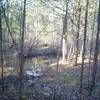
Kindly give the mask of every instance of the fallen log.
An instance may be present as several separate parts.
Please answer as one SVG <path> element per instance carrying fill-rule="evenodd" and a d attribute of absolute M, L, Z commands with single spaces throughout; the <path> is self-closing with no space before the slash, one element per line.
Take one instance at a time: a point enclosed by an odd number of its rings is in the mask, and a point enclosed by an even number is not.
<path fill-rule="evenodd" d="M 43 48 L 45 49 L 40 49 L 34 50 L 30 52 L 24 53 L 23 57 L 24 55 L 24 58 L 28 58 L 41 57 L 45 57 L 52 56 L 56 57 L 58 54 L 58 52 L 60 56 L 61 54 L 61 50 L 58 49 L 60 48 Z"/>

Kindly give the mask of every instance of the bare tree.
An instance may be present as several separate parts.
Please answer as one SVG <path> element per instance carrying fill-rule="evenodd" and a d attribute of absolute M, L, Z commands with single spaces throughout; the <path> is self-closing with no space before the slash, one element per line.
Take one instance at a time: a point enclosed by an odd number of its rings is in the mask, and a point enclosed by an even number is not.
<path fill-rule="evenodd" d="M 90 77 L 91 65 L 92 56 L 93 50 L 94 37 L 95 27 L 95 22 L 96 16 L 96 12 L 95 12 L 97 4 L 95 2 L 94 13 L 93 18 L 93 22 L 91 26 L 92 28 L 92 32 L 91 36 L 92 40 L 91 38 L 90 48 L 89 61 L 89 67 L 88 80 L 88 84 L 89 86 Z"/>
<path fill-rule="evenodd" d="M 0 60 L 1 66 L 0 64 L 1 68 L 1 72 L 2 84 L 2 91 L 4 91 L 4 69 L 3 64 L 4 66 L 3 55 L 3 41 L 2 37 L 3 39 L 2 28 L 2 10 L 1 5 L 0 5 L 0 57 L 1 55 Z M 2 3 L 1 2 L 3 1 L 0 1 L 0 4 Z"/>
<path fill-rule="evenodd" d="M 67 36 L 66 38 L 67 27 L 68 17 L 68 0 L 67 0 L 66 7 L 66 11 L 63 22 L 63 27 L 62 40 L 62 60 L 64 63 L 66 56 L 66 42 L 67 38 L 66 40 Z"/>
<path fill-rule="evenodd" d="M 75 53 L 76 51 L 75 60 L 75 65 L 77 65 L 78 56 L 79 48 L 79 37 L 80 27 L 80 23 L 81 13 L 81 9 L 80 0 L 78 2 L 78 8 L 79 6 L 78 11 L 78 27 L 76 28 L 78 28 L 76 36 L 76 50 Z"/>
<path fill-rule="evenodd" d="M 88 10 L 89 0 L 86 1 L 86 6 L 85 17 L 85 21 L 84 32 L 84 36 L 83 45 L 82 58 L 81 70 L 80 81 L 80 94 L 82 92 L 83 82 L 83 75 L 84 67 L 85 53 L 86 42 L 87 28 L 87 24 L 88 14 Z"/>
<path fill-rule="evenodd" d="M 99 49 L 100 41 L 100 37 L 99 39 L 100 32 L 99 34 L 100 30 L 100 0 L 99 1 L 99 7 L 98 11 L 99 9 L 98 16 L 98 24 L 97 31 L 95 44 L 94 57 L 93 64 L 92 77 L 91 87 L 93 90 L 95 86 L 96 74 L 98 63 L 97 65 L 98 59 Z"/>
<path fill-rule="evenodd" d="M 20 88 L 19 92 L 20 94 L 19 98 L 23 97 L 22 96 L 22 85 L 23 87 L 22 81 L 23 75 L 24 61 L 23 55 L 24 51 L 23 53 L 24 47 L 24 38 L 25 28 L 25 24 L 26 10 L 26 0 L 24 0 L 24 4 L 23 13 L 22 17 L 23 15 L 22 19 L 21 32 L 21 37 L 20 50 Z"/>
<path fill-rule="evenodd" d="M 9 21 L 7 15 L 6 17 L 5 7 L 4 9 L 3 5 L 1 1 L 1 6 L 3 13 L 6 25 L 7 25 L 8 31 L 11 37 L 13 43 L 15 46 L 16 43 L 11 32 L 9 25 Z"/>

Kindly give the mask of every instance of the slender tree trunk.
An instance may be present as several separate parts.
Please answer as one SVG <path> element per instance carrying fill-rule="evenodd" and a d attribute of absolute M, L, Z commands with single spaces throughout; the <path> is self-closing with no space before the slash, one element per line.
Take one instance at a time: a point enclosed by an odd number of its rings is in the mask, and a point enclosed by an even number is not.
<path fill-rule="evenodd" d="M 83 82 L 83 75 L 84 67 L 85 53 L 86 40 L 87 30 L 87 24 L 88 14 L 88 10 L 89 0 L 87 0 L 86 3 L 86 7 L 85 16 L 85 20 L 84 33 L 84 38 L 83 45 L 82 58 L 81 70 L 80 79 L 80 94 L 82 92 Z"/>
<path fill-rule="evenodd" d="M 62 44 L 62 61 L 65 62 L 66 60 L 66 44 L 65 37 L 63 37 Z"/>
<path fill-rule="evenodd" d="M 71 44 L 69 52 L 67 58 L 68 61 L 70 61 L 72 53 L 73 45 Z"/>
<path fill-rule="evenodd" d="M 58 49 L 57 58 L 57 63 L 56 70 L 58 74 L 59 71 L 59 66 L 60 56 L 60 52 L 59 48 Z M 58 46 L 59 47 L 59 43 L 58 45 L 59 40 L 58 37 L 59 39 L 58 34 L 57 32 L 57 48 Z"/>
<path fill-rule="evenodd" d="M 2 1 L 1 4 L 2 10 L 4 17 L 7 27 L 8 31 L 11 37 L 13 43 L 15 46 L 16 43 L 11 32 L 9 25 L 9 21 L 7 16 L 6 15 L 5 10 L 3 6 Z"/>
<path fill-rule="evenodd" d="M 6 0 L 7 6 L 6 7 L 6 11 L 8 12 L 6 12 L 8 20 L 8 24 L 9 22 L 9 0 Z M 5 35 L 5 39 L 3 40 L 8 39 L 6 40 L 10 42 L 9 36 L 10 36 L 8 33 L 9 33 L 7 29 L 6 30 L 7 33 L 9 35 Z M 9 46 L 11 45 L 7 44 L 8 47 L 11 47 Z M 6 33 L 5 32 L 5 34 L 6 34 Z"/>
<path fill-rule="evenodd" d="M 2 37 L 3 39 L 2 30 L 2 9 L 0 4 L 0 54 L 1 52 L 0 57 L 1 55 L 0 60 L 1 66 L 0 64 L 1 68 L 1 72 L 2 84 L 2 91 L 4 91 L 4 71 L 3 62 L 4 64 L 3 59 L 3 44 Z M 2 2 L 1 0 L 0 3 Z"/>
<path fill-rule="evenodd" d="M 69 44 L 71 45 L 70 48 L 69 53 L 68 51 L 67 61 L 70 62 L 72 58 L 73 52 L 73 44 Z M 71 33 L 74 34 L 74 25 L 72 21 L 71 29 Z M 74 12 L 75 10 L 73 8 L 72 19 L 74 22 Z"/>
<path fill-rule="evenodd" d="M 20 98 L 19 96 L 20 100 L 22 96 L 22 89 L 23 85 L 22 81 L 23 75 L 24 61 L 23 55 L 24 43 L 24 39 L 25 25 L 25 20 L 26 14 L 25 16 L 26 12 L 26 0 L 24 0 L 24 5 L 23 14 L 22 21 L 22 25 L 21 29 L 22 27 L 21 33 L 21 37 L 20 50 L 20 91 L 19 89 L 20 96 L 19 94 Z"/>
<path fill-rule="evenodd" d="M 65 62 L 66 56 L 66 42 L 67 38 L 66 40 L 66 35 L 65 35 L 67 31 L 67 27 L 68 17 L 68 2 L 67 0 L 66 9 L 66 13 L 64 17 L 63 23 L 63 27 L 62 40 L 62 62 Z"/>
<path fill-rule="evenodd" d="M 94 32 L 95 22 L 96 14 L 94 10 L 94 15 L 92 27 L 92 32 L 91 37 L 92 37 L 90 46 L 90 50 L 89 61 L 89 67 L 88 80 L 88 85 L 89 87 L 90 78 L 91 66 L 92 55 L 93 47 L 93 41 L 94 43 L 93 38 L 94 34 L 95 30 Z M 96 7 L 95 6 L 95 8 L 96 8 Z"/>
<path fill-rule="evenodd" d="M 82 57 L 83 47 L 83 42 L 81 45 L 80 56 L 79 57 L 80 61 L 82 61 Z"/>
<path fill-rule="evenodd" d="M 79 12 L 78 17 L 78 28 L 76 36 L 76 50 L 75 53 L 76 51 L 75 60 L 75 65 L 77 65 L 78 56 L 79 48 L 79 37 L 80 27 L 80 23 L 81 13 L 80 0 L 79 1 L 78 5 L 79 7 L 78 11 L 79 9 L 78 14 Z"/>
<path fill-rule="evenodd" d="M 90 88 L 94 89 L 95 85 L 96 75 L 97 68 L 98 56 L 99 52 L 100 38 L 99 39 L 100 32 L 99 34 L 100 30 L 100 0 L 99 1 L 99 6 L 98 19 L 98 24 L 96 38 L 95 46 L 94 55 L 93 65 L 92 76 L 92 80 L 91 84 L 93 85 L 91 85 L 92 87 Z"/>

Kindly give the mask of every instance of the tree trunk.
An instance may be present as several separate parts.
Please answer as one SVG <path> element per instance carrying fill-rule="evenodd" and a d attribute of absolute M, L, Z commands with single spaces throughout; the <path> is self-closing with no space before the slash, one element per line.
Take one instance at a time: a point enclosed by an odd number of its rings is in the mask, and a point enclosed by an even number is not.
<path fill-rule="evenodd" d="M 2 91 L 4 91 L 4 71 L 3 62 L 4 64 L 3 59 L 3 43 L 2 39 L 3 41 L 2 37 L 3 39 L 2 30 L 2 9 L 0 5 L 0 57 L 1 55 L 0 60 L 1 66 L 0 64 L 1 68 L 1 73 L 2 85 Z M 0 3 L 2 2 L 1 0 Z"/>
<path fill-rule="evenodd" d="M 85 17 L 85 21 L 84 32 L 84 38 L 83 45 L 82 58 L 81 70 L 80 79 L 80 94 L 82 92 L 83 82 L 83 76 L 84 66 L 85 52 L 86 41 L 87 29 L 87 24 L 88 14 L 88 10 L 89 0 L 87 0 L 86 5 Z"/>
<path fill-rule="evenodd" d="M 63 38 L 62 43 L 62 61 L 65 62 L 66 60 L 66 43 L 65 38 Z"/>
<path fill-rule="evenodd" d="M 6 25 L 7 25 L 7 28 L 12 40 L 12 41 L 15 46 L 16 43 L 11 32 L 9 25 L 9 21 L 7 15 L 6 17 L 5 7 L 4 9 L 3 5 L 1 1 L 1 5 L 4 17 Z"/>
<path fill-rule="evenodd" d="M 94 55 L 93 65 L 92 76 L 92 83 L 91 81 L 92 85 L 91 84 L 92 88 L 91 86 L 92 89 L 93 90 L 95 86 L 96 74 L 97 68 L 98 56 L 99 50 L 100 40 L 99 36 L 100 32 L 99 34 L 100 28 L 100 0 L 99 1 L 99 7 L 98 20 L 98 24 L 96 38 L 95 46 Z"/>
<path fill-rule="evenodd" d="M 67 27 L 68 17 L 68 2 L 67 0 L 66 9 L 66 13 L 64 17 L 63 23 L 63 27 L 62 40 L 62 62 L 65 62 L 66 58 L 66 40 L 67 40 L 65 36 L 67 35 L 65 35 L 67 31 Z"/>
<path fill-rule="evenodd" d="M 79 7 L 78 11 L 79 9 L 78 14 L 79 12 L 78 17 L 78 28 L 76 36 L 76 50 L 75 53 L 76 51 L 75 60 L 75 65 L 77 65 L 78 56 L 79 48 L 79 38 L 80 26 L 80 21 L 81 13 L 80 0 L 79 0 L 78 7 Z"/>
<path fill-rule="evenodd" d="M 20 100 L 22 96 L 22 88 L 23 84 L 22 81 L 23 75 L 24 61 L 23 55 L 24 43 L 24 37 L 25 27 L 25 23 L 26 9 L 26 0 L 24 0 L 24 7 L 23 12 L 22 23 L 21 27 L 22 25 L 21 29 L 22 27 L 21 33 L 21 37 L 20 50 L 20 87 L 19 92 L 20 94 L 19 95 Z"/>
<path fill-rule="evenodd" d="M 93 46 L 94 38 L 93 40 L 94 34 L 95 30 L 94 32 L 95 24 L 96 14 L 94 10 L 94 15 L 92 27 L 92 32 L 91 37 L 92 37 L 90 45 L 90 49 L 89 60 L 89 66 L 88 79 L 88 87 L 89 85 L 90 79 L 91 67 L 92 54 L 93 50 Z M 96 9 L 96 5 L 95 3 L 95 7 Z"/>

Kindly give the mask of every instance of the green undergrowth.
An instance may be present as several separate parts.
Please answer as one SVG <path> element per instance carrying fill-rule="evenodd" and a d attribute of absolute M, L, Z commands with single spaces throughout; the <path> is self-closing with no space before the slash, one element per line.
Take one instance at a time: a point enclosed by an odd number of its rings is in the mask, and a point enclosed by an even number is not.
<path fill-rule="evenodd" d="M 56 80 L 61 83 L 72 85 L 76 85 L 78 81 L 79 77 L 76 75 L 77 76 L 73 75 L 75 76 L 67 74 L 63 74 L 61 75 L 57 75 L 59 76 L 55 77 L 55 81 Z"/>

